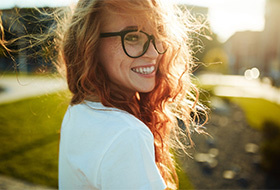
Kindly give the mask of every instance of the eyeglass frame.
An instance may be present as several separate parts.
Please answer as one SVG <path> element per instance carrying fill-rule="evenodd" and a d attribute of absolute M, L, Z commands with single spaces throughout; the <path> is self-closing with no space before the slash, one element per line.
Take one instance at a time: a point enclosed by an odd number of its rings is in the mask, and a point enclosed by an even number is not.
<path fill-rule="evenodd" d="M 141 30 L 133 29 L 129 30 L 125 30 L 118 32 L 112 32 L 104 33 L 100 33 L 100 38 L 104 38 L 109 37 L 119 36 L 121 37 L 122 47 L 126 55 L 131 58 L 138 58 L 144 55 L 147 51 L 150 45 L 151 40 L 152 42 L 154 47 L 158 54 L 163 54 L 168 50 L 166 49 L 165 48 L 164 52 L 159 52 L 159 51 L 156 46 L 155 41 L 156 40 L 154 36 L 155 35 L 150 35 L 147 33 Z M 148 39 L 148 44 L 147 46 L 139 56 L 133 56 L 129 55 L 127 51 L 126 50 L 124 42 L 124 38 L 127 33 L 131 33 L 129 32 L 140 32 L 146 35 Z"/>

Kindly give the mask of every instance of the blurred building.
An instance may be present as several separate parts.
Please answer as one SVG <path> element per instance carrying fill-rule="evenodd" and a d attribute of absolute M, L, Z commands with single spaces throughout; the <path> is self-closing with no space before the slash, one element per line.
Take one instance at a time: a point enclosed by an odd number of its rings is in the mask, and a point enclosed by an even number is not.
<path fill-rule="evenodd" d="M 267 77 L 271 78 L 274 84 L 278 86 L 280 85 L 280 25 L 278 24 L 280 16 L 280 0 L 267 0 L 266 3 L 265 26 L 264 30 L 261 32 L 255 32 L 251 31 L 239 32 L 235 33 L 229 40 L 225 42 L 225 48 L 229 56 L 230 67 L 232 74 L 244 74 L 245 70 L 250 68 L 255 67 L 259 69 L 262 77 Z"/>

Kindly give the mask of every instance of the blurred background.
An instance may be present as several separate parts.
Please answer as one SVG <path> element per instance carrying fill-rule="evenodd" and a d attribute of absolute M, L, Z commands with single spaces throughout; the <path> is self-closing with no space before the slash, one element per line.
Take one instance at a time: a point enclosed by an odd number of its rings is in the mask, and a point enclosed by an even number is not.
<path fill-rule="evenodd" d="M 196 145 L 189 151 L 189 155 L 178 154 L 176 158 L 181 168 L 178 172 L 180 179 L 180 189 L 280 189 L 280 92 L 280 26 L 278 22 L 280 15 L 280 0 L 176 0 L 182 9 L 187 8 L 195 18 L 206 24 L 209 29 L 204 31 L 207 36 L 192 36 L 197 66 L 194 71 L 194 81 L 200 90 L 200 101 L 209 107 L 208 120 L 204 127 L 208 135 L 200 135 L 193 132 L 193 139 Z M 46 1 L 7 1 L 1 0 L 0 7 L 2 12 L 1 17 L 5 32 L 6 39 L 18 39 L 10 49 L 23 49 L 23 51 L 9 53 L 0 45 L 0 189 L 57 189 L 57 168 L 59 132 L 63 115 L 67 108 L 69 100 L 69 93 L 64 79 L 59 76 L 50 59 L 46 59 L 46 55 L 56 57 L 50 54 L 52 38 L 45 39 L 45 43 L 25 49 L 33 39 L 19 38 L 26 34 L 39 34 L 56 27 L 55 23 L 47 13 L 51 13 L 58 7 L 67 6 L 75 1 L 50 0 Z"/>

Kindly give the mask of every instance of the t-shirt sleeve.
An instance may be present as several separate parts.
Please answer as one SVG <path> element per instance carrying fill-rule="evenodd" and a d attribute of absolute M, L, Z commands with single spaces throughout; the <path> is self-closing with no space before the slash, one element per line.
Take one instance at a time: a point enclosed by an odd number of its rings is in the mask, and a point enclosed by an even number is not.
<path fill-rule="evenodd" d="M 155 162 L 153 138 L 151 134 L 143 130 L 130 129 L 123 132 L 117 136 L 115 140 L 112 141 L 112 143 L 104 155 L 99 170 L 100 176 L 100 181 L 101 189 L 110 189 L 115 190 L 119 189 L 150 190 L 156 190 L 165 189 L 166 186 L 160 174 Z"/>

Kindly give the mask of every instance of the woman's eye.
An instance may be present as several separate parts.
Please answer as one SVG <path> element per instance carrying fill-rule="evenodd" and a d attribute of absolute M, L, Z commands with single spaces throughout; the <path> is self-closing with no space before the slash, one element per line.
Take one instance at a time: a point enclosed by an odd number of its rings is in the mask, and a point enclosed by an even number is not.
<path fill-rule="evenodd" d="M 135 34 L 130 34 L 125 36 L 125 41 L 134 42 L 136 42 L 140 40 L 140 39 L 139 35 Z"/>

